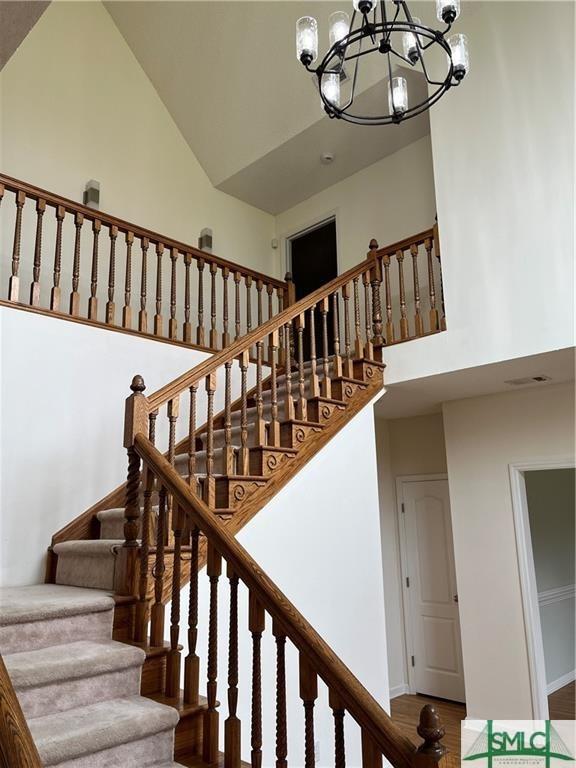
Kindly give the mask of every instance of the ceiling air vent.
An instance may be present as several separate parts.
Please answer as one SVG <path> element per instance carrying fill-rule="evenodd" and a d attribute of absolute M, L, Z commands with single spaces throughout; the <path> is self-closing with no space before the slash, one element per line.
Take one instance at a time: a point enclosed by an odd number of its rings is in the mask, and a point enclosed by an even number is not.
<path fill-rule="evenodd" d="M 514 379 L 505 381 L 506 384 L 513 386 L 523 386 L 536 383 L 542 383 L 547 382 L 552 380 L 550 376 L 544 375 L 535 375 L 537 376 Z"/>

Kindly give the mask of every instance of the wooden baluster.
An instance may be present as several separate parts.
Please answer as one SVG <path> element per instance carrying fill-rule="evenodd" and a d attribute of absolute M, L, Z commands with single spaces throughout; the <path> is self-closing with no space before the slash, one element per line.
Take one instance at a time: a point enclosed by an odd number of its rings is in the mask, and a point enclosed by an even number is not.
<path fill-rule="evenodd" d="M 305 755 L 304 768 L 315 768 L 315 763 L 314 718 L 314 707 L 316 699 L 318 695 L 318 686 L 316 673 L 304 655 L 300 652 L 299 660 L 300 696 L 304 704 L 305 718 Z"/>
<path fill-rule="evenodd" d="M 197 494 L 196 463 L 196 404 L 197 384 L 195 383 L 190 386 L 189 391 L 190 396 L 189 419 L 188 452 L 188 482 L 193 492 Z"/>
<path fill-rule="evenodd" d="M 175 503 L 172 512 L 173 548 L 172 590 L 171 597 L 170 651 L 167 657 L 166 676 L 166 696 L 170 698 L 178 698 L 180 691 L 181 652 L 179 648 L 180 620 L 180 594 L 182 586 L 181 581 L 181 551 L 184 522 L 184 511 Z"/>
<path fill-rule="evenodd" d="M 298 361 L 298 397 L 296 411 L 296 415 L 299 420 L 307 421 L 307 408 L 306 387 L 304 363 L 304 358 L 303 337 L 305 326 L 305 314 L 301 313 L 295 320 L 297 333 Z"/>
<path fill-rule="evenodd" d="M 108 301 L 106 305 L 106 312 L 105 319 L 107 324 L 114 324 L 115 318 L 115 305 L 114 301 L 115 283 L 116 259 L 116 242 L 118 234 L 118 226 L 112 225 L 109 230 L 110 242 L 109 268 L 108 281 Z"/>
<path fill-rule="evenodd" d="M 396 257 L 398 265 L 400 300 L 400 311 L 401 315 L 400 324 L 400 331 L 401 339 L 407 339 L 409 336 L 409 332 L 406 308 L 406 302 L 403 265 L 404 257 L 404 252 L 400 249 L 396 253 Z"/>
<path fill-rule="evenodd" d="M 197 339 L 197 344 L 201 346 L 205 346 L 204 315 L 203 288 L 203 275 L 205 263 L 204 259 L 200 258 L 197 263 L 198 275 L 198 316 Z"/>
<path fill-rule="evenodd" d="M 438 312 L 436 306 L 436 299 L 435 282 L 433 266 L 432 251 L 432 242 L 430 238 L 426 238 L 424 245 L 427 254 L 428 274 L 430 307 L 429 314 L 430 330 L 431 332 L 439 330 L 438 319 Z"/>
<path fill-rule="evenodd" d="M 228 283 L 230 271 L 228 267 L 222 267 L 223 287 L 223 322 L 222 345 L 222 349 L 227 348 L 230 344 L 229 321 Z"/>
<path fill-rule="evenodd" d="M 225 475 L 231 475 L 235 474 L 235 452 L 232 443 L 232 415 L 231 406 L 232 402 L 231 387 L 232 361 L 230 360 L 225 363 L 225 400 L 224 419 L 225 441 L 224 460 L 223 458 L 224 468 Z"/>
<path fill-rule="evenodd" d="M 54 261 L 53 286 L 51 292 L 50 307 L 51 311 L 59 311 L 60 307 L 61 295 L 60 281 L 61 277 L 62 232 L 63 222 L 65 215 L 65 208 L 62 206 L 56 206 L 56 212 L 57 228 Z"/>
<path fill-rule="evenodd" d="M 228 701 L 229 715 L 225 722 L 224 733 L 225 744 L 224 751 L 224 768 L 240 768 L 241 762 L 241 723 L 237 715 L 238 693 L 238 589 L 239 579 L 228 563 L 227 571 L 230 587 L 229 641 L 228 650 Z"/>
<path fill-rule="evenodd" d="M 218 349 L 218 335 L 216 327 L 217 319 L 216 296 L 216 276 L 218 269 L 216 262 L 211 262 L 210 266 L 211 282 L 211 319 L 210 342 L 210 347 L 213 349 Z"/>
<path fill-rule="evenodd" d="M 364 299 L 365 321 L 365 330 L 366 340 L 364 348 L 364 357 L 369 360 L 373 360 L 374 356 L 372 337 L 372 325 L 370 303 L 370 271 L 365 271 L 362 276 L 362 280 L 364 288 Z"/>
<path fill-rule="evenodd" d="M 392 316 L 391 282 L 390 279 L 390 255 L 384 255 L 382 261 L 384 268 L 386 307 L 386 343 L 391 344 L 395 340 L 394 326 Z"/>
<path fill-rule="evenodd" d="M 165 610 L 162 600 L 163 586 L 165 567 L 165 538 L 167 527 L 167 495 L 165 487 L 161 486 L 159 493 L 159 507 L 156 537 L 156 560 L 153 568 L 154 580 L 154 603 L 151 609 L 150 644 L 153 647 L 162 647 L 164 642 L 164 632 Z"/>
<path fill-rule="evenodd" d="M 273 315 L 273 300 L 274 288 L 272 284 L 268 283 L 266 288 L 268 297 L 268 313 L 267 318 L 268 320 L 272 319 Z"/>
<path fill-rule="evenodd" d="M 23 191 L 18 191 L 15 198 L 16 206 L 16 213 L 12 254 L 12 273 L 9 281 L 8 296 L 9 301 L 17 302 L 19 293 L 19 273 L 21 240 L 22 217 L 26 196 Z"/>
<path fill-rule="evenodd" d="M 285 343 L 285 335 L 283 329 L 280 329 L 279 336 L 279 355 L 278 362 L 280 366 L 286 366 Z M 277 287 L 278 308 L 278 312 L 281 313 L 283 309 L 283 289 Z"/>
<path fill-rule="evenodd" d="M 235 291 L 235 341 L 240 337 L 241 324 L 240 326 L 241 319 L 240 308 L 240 282 L 241 276 L 239 271 L 235 271 L 234 275 Z"/>
<path fill-rule="evenodd" d="M 148 588 L 150 536 L 152 512 L 152 497 L 154 485 L 154 475 L 146 466 L 144 474 L 143 514 L 141 524 L 141 537 L 139 579 L 139 598 L 136 608 L 136 616 L 134 641 L 142 643 L 147 641 L 148 613 L 149 603 L 147 594 Z M 157 411 L 149 414 L 149 438 L 153 445 L 155 441 L 155 430 Z"/>
<path fill-rule="evenodd" d="M 265 629 L 265 613 L 263 607 L 251 591 L 249 598 L 249 629 L 252 635 L 253 650 L 252 657 L 252 696 L 251 719 L 251 768 L 261 768 L 262 764 L 262 716 L 261 643 L 262 635 Z"/>
<path fill-rule="evenodd" d="M 261 325 L 263 321 L 263 306 L 262 302 L 263 296 L 262 297 L 263 286 L 263 282 L 261 279 L 257 279 L 256 285 L 257 289 L 257 328 Z"/>
<path fill-rule="evenodd" d="M 382 347 L 384 340 L 382 333 L 382 318 L 380 292 L 380 288 L 382 280 L 380 260 L 374 258 L 374 263 L 370 271 L 371 284 L 372 288 L 372 322 L 373 336 L 372 340 L 375 347 Z"/>
<path fill-rule="evenodd" d="M 141 269 L 141 287 L 140 300 L 139 323 L 139 331 L 146 333 L 147 331 L 147 267 L 147 254 L 149 246 L 149 239 L 145 237 L 141 239 L 142 262 Z"/>
<path fill-rule="evenodd" d="M 269 426 L 269 445 L 277 447 L 280 446 L 280 429 L 277 394 L 277 370 L 278 334 L 278 330 L 274 330 L 270 336 L 269 357 L 271 369 L 271 420 Z"/>
<path fill-rule="evenodd" d="M 410 249 L 412 258 L 413 274 L 413 282 L 415 311 L 414 319 L 415 329 L 415 335 L 418 337 L 423 335 L 423 328 L 420 304 L 420 294 L 418 268 L 418 244 L 411 244 Z"/>
<path fill-rule="evenodd" d="M 241 445 L 238 458 L 238 474 L 245 476 L 249 474 L 249 459 L 248 436 L 247 409 L 247 374 L 249 362 L 249 352 L 245 349 L 238 358 L 241 372 Z"/>
<path fill-rule="evenodd" d="M 191 254 L 187 253 L 184 255 L 185 275 L 185 292 L 184 313 L 183 336 L 183 342 L 190 343 L 192 339 L 192 327 L 190 321 L 191 291 L 191 281 L 190 268 L 192 260 Z"/>
<path fill-rule="evenodd" d="M 284 346 L 286 362 L 285 363 L 285 400 L 284 417 L 285 421 L 290 421 L 295 419 L 294 401 L 292 394 L 292 375 L 290 362 L 286 353 L 290 345 L 289 336 L 290 338 L 290 324 L 286 323 L 283 327 L 284 339 L 285 344 Z"/>
<path fill-rule="evenodd" d="M 41 266 L 42 236 L 43 218 L 46 208 L 46 201 L 40 198 L 36 202 L 36 212 L 37 216 L 33 268 L 33 281 L 30 288 L 30 304 L 37 307 L 40 303 L 40 276 Z"/>
<path fill-rule="evenodd" d="M 342 359 L 340 353 L 339 319 L 339 311 L 338 292 L 334 292 L 332 296 L 333 331 L 334 337 L 333 347 L 334 351 L 333 360 L 333 377 L 338 378 L 342 377 Z"/>
<path fill-rule="evenodd" d="M 93 242 L 92 261 L 91 278 L 90 297 L 88 305 L 88 318 L 92 320 L 97 320 L 98 310 L 97 288 L 98 280 L 99 237 L 101 229 L 101 223 L 98 219 L 94 219 L 92 228 L 93 230 Z"/>
<path fill-rule="evenodd" d="M 83 222 L 83 214 L 77 212 L 75 215 L 75 240 L 72 279 L 72 291 L 70 297 L 70 315 L 75 316 L 79 315 L 80 303 L 80 298 L 78 290 L 79 283 L 80 267 L 81 230 Z"/>
<path fill-rule="evenodd" d="M 441 310 L 441 314 L 440 327 L 442 330 L 446 330 L 445 303 L 444 299 L 443 280 L 439 238 L 438 225 L 436 222 L 433 229 L 433 240 L 432 244 L 435 250 L 435 254 L 438 261 L 439 269 L 440 288 Z"/>
<path fill-rule="evenodd" d="M 363 728 L 361 737 L 362 745 L 362 768 L 382 768 L 382 754 L 380 749 L 367 731 Z"/>
<path fill-rule="evenodd" d="M 323 376 L 321 384 L 321 393 L 324 398 L 331 398 L 331 382 L 329 370 L 329 354 L 327 318 L 329 309 L 329 297 L 324 297 L 320 302 L 320 309 L 322 320 L 322 330 L 323 348 L 322 352 L 323 356 Z"/>
<path fill-rule="evenodd" d="M 262 446 L 266 444 L 266 427 L 263 415 L 263 398 L 262 381 L 263 377 L 262 373 L 263 359 L 263 341 L 261 340 L 256 343 L 256 354 L 257 358 L 256 367 L 256 410 L 255 433 L 255 445 Z"/>
<path fill-rule="evenodd" d="M 359 359 L 363 358 L 364 354 L 361 329 L 361 320 L 359 296 L 359 277 L 355 277 L 353 280 L 354 306 L 355 334 L 355 340 L 354 355 L 355 359 Z"/>
<path fill-rule="evenodd" d="M 311 365 L 309 378 L 310 394 L 311 398 L 315 398 L 320 396 L 320 385 L 317 370 L 316 330 L 315 326 L 316 316 L 316 304 L 309 309 L 310 341 L 310 363 Z"/>
<path fill-rule="evenodd" d="M 124 305 L 122 315 L 122 324 L 124 328 L 132 328 L 131 297 L 132 267 L 132 247 L 134 239 L 134 234 L 128 230 L 125 237 L 126 245 L 126 259 L 125 276 L 124 299 Z"/>
<path fill-rule="evenodd" d="M 207 409 L 206 455 L 206 475 L 204 489 L 204 501 L 210 508 L 214 509 L 216 505 L 216 489 L 214 473 L 214 394 L 216 390 L 216 373 L 214 372 L 206 376 Z"/>
<path fill-rule="evenodd" d="M 198 577 L 199 555 L 199 530 L 195 525 L 191 532 L 191 547 L 190 572 L 188 626 L 188 653 L 185 660 L 184 689 L 184 702 L 188 704 L 198 704 L 199 696 L 199 658 L 196 653 L 198 614 Z"/>
<path fill-rule="evenodd" d="M 350 327 L 350 311 L 349 307 L 350 293 L 350 283 L 346 283 L 342 288 L 342 295 L 344 303 L 344 351 L 345 355 L 344 366 L 344 375 L 349 378 L 353 378 L 353 364 L 351 350 Z"/>
<path fill-rule="evenodd" d="M 281 313 L 283 311 L 285 304 L 285 292 L 284 288 L 278 286 L 277 291 L 278 309 L 278 313 Z"/>
<path fill-rule="evenodd" d="M 178 250 L 175 248 L 171 248 L 170 252 L 171 266 L 171 279 L 170 302 L 169 338 L 176 339 L 178 334 L 177 327 L 176 311 L 177 309 L 177 295 L 176 272 L 178 254 Z"/>
<path fill-rule="evenodd" d="M 177 395 L 169 401 L 167 410 L 168 414 L 169 427 L 168 460 L 172 467 L 174 467 L 175 461 L 176 431 L 176 427 L 179 414 L 179 395 Z M 170 535 L 173 528 L 173 513 L 174 501 L 171 493 L 169 494 L 167 508 L 167 525 L 165 529 L 165 540 L 168 545 Z"/>
<path fill-rule="evenodd" d="M 250 333 L 252 326 L 252 317 L 251 294 L 252 278 L 249 274 L 245 277 L 246 295 L 246 334 Z"/>
<path fill-rule="evenodd" d="M 203 726 L 203 759 L 205 763 L 214 764 L 218 762 L 218 736 L 219 716 L 216 698 L 217 694 L 218 648 L 217 622 L 218 616 L 218 581 L 221 574 L 221 556 L 209 542 L 207 556 L 207 572 L 210 582 L 210 599 L 208 639 L 207 692 L 208 708 L 205 712 Z"/>
<path fill-rule="evenodd" d="M 286 636 L 276 621 L 273 621 L 272 631 L 276 641 L 276 768 L 287 768 L 287 716 L 286 693 L 286 677 L 285 656 Z"/>
<path fill-rule="evenodd" d="M 156 311 L 154 317 L 154 335 L 161 336 L 163 332 L 162 305 L 162 258 L 164 251 L 164 245 L 161 243 L 157 243 L 156 246 L 157 264 L 156 277 L 156 292 L 155 307 Z"/>
<path fill-rule="evenodd" d="M 335 735 L 335 757 L 334 762 L 335 768 L 345 768 L 346 764 L 345 755 L 345 745 L 344 722 L 345 710 L 343 702 L 337 694 L 330 690 L 329 693 L 329 704 L 333 711 Z"/>

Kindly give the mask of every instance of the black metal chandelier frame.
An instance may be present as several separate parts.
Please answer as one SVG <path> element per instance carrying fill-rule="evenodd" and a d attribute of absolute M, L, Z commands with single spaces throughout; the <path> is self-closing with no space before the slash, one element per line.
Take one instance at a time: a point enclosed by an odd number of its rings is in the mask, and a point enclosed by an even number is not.
<path fill-rule="evenodd" d="M 374 125 L 397 124 L 425 112 L 443 96 L 450 88 L 459 84 L 465 73 L 456 70 L 453 63 L 451 48 L 445 37 L 450 30 L 454 19 L 446 19 L 446 28 L 441 31 L 414 22 L 405 0 L 393 0 L 396 10 L 392 21 L 387 19 L 385 0 L 379 0 L 369 14 L 353 10 L 348 34 L 333 45 L 316 68 L 310 66 L 311 62 L 302 57 L 301 61 L 309 72 L 316 75 L 320 94 L 325 111 L 331 117 L 362 125 Z M 393 76 L 392 55 L 414 67 L 419 62 L 427 84 L 436 87 L 425 100 L 401 113 L 396 112 L 375 116 L 362 116 L 349 111 L 354 102 L 359 63 L 363 56 L 376 52 L 387 55 L 387 60 L 390 88 Z M 346 104 L 338 106 L 329 101 L 323 92 L 322 80 L 325 75 L 335 74 L 341 77 L 345 62 L 354 61 L 351 95 Z M 434 80 L 429 76 L 423 54 L 434 45 L 438 45 L 445 51 L 449 63 L 447 75 L 443 81 Z M 413 33 L 418 51 L 417 59 L 412 61 L 392 45 L 392 33 Z M 362 50 L 363 40 L 371 40 L 372 47 Z M 357 15 L 361 16 L 361 25 L 354 30 Z M 348 53 L 349 48 L 358 44 L 357 52 Z M 406 20 L 399 19 L 401 8 L 406 16 Z M 377 20 L 379 7 L 381 21 Z M 422 39 L 428 40 L 423 44 Z"/>

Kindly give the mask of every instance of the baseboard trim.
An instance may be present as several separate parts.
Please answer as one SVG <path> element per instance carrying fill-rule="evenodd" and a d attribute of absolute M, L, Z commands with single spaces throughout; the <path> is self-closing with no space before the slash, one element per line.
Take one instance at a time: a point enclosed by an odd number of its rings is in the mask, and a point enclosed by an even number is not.
<path fill-rule="evenodd" d="M 576 680 L 576 670 L 572 670 L 553 681 L 547 684 L 547 694 L 549 695 L 555 692 L 561 688 Z"/>
<path fill-rule="evenodd" d="M 409 686 L 404 683 L 390 688 L 389 695 L 390 699 L 393 699 L 402 695 L 410 693 Z"/>

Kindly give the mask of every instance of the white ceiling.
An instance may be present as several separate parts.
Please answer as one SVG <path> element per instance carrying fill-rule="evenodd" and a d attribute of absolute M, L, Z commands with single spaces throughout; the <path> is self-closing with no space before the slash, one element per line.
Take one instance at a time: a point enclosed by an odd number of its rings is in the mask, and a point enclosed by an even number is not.
<path fill-rule="evenodd" d="M 322 111 L 310 75 L 305 72 L 295 56 L 295 21 L 308 13 L 318 18 L 321 50 L 327 47 L 328 17 L 335 9 L 351 10 L 352 2 L 282 0 L 251 1 L 237 0 L 183 1 L 161 0 L 104 0 L 107 9 L 213 184 L 217 187 L 271 213 L 278 213 L 430 132 L 427 115 L 398 126 L 361 128 L 327 118 Z M 364 58 L 359 89 L 367 101 L 384 98 L 382 59 L 374 55 Z M 433 19 L 433 3 L 416 3 L 410 5 L 420 17 Z M 333 151 L 336 160 L 330 167 L 320 164 L 320 154 Z M 414 84 L 411 96 L 416 99 L 415 90 L 424 86 Z"/>

